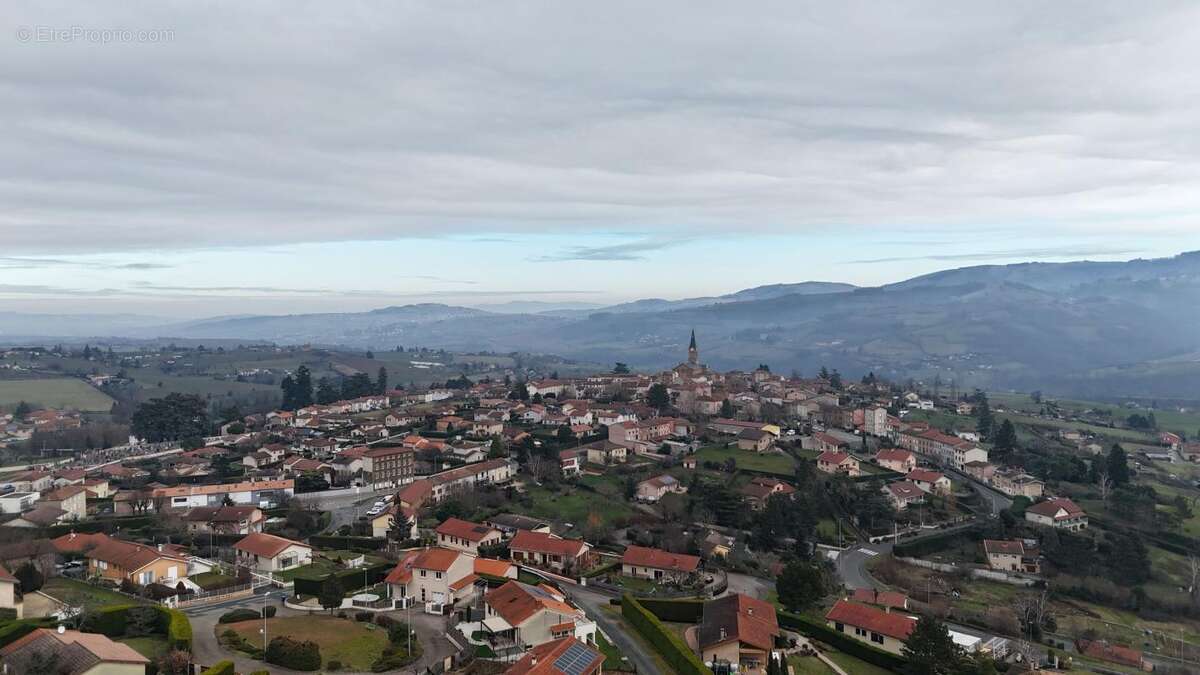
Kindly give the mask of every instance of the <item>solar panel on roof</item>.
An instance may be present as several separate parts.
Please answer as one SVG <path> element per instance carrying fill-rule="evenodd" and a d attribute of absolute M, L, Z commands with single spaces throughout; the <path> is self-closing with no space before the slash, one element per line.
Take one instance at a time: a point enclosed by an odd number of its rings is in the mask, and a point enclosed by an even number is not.
<path fill-rule="evenodd" d="M 564 653 L 555 660 L 554 667 L 566 675 L 583 675 L 587 668 L 594 661 L 594 656 L 588 648 L 577 642 L 573 642 Z"/>

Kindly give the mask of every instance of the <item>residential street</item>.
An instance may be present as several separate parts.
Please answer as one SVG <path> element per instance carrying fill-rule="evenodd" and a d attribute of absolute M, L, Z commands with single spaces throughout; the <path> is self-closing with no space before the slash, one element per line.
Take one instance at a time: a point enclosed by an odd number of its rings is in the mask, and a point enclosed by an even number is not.
<path fill-rule="evenodd" d="M 588 617 L 593 618 L 615 647 L 634 664 L 639 674 L 668 675 L 660 670 L 653 659 L 645 651 L 635 637 L 626 634 L 625 630 L 606 613 L 603 608 L 609 605 L 611 596 L 586 589 L 585 587 L 564 585 L 564 589 L 571 600 L 584 609 Z"/>

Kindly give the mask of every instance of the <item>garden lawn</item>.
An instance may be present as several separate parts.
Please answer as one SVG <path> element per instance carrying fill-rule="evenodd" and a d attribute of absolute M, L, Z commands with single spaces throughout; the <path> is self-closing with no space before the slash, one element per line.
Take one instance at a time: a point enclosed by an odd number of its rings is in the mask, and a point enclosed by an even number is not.
<path fill-rule="evenodd" d="M 117 642 L 123 643 L 129 646 L 153 663 L 155 663 L 168 652 L 168 641 L 162 636 L 148 636 L 146 637 L 127 638 L 117 640 Z"/>
<path fill-rule="evenodd" d="M 795 465 L 795 459 L 787 454 L 771 453 L 757 453 L 752 451 L 742 450 L 736 447 L 728 448 L 720 446 L 708 446 L 697 451 L 694 456 L 699 464 L 708 461 L 716 462 L 722 464 L 729 458 L 734 458 L 737 468 L 791 475 L 794 471 Z"/>
<path fill-rule="evenodd" d="M 45 378 L 21 380 L 0 380 L 0 409 L 14 409 L 20 402 L 24 401 L 32 405 L 50 408 L 68 408 L 86 412 L 109 412 L 114 400 L 106 394 L 80 379 L 68 378 Z"/>
<path fill-rule="evenodd" d="M 46 594 L 66 604 L 73 606 L 78 606 L 85 603 L 92 604 L 96 608 L 115 605 L 140 604 L 147 604 L 148 601 L 128 596 L 79 581 L 62 577 L 56 577 L 46 581 L 41 590 Z"/>
<path fill-rule="evenodd" d="M 830 675 L 834 672 L 823 662 L 815 656 L 801 657 L 803 656 L 794 655 L 788 658 L 788 662 L 791 666 L 794 675 Z"/>
<path fill-rule="evenodd" d="M 524 511 L 528 515 L 552 521 L 572 523 L 578 529 L 587 524 L 589 515 L 595 514 L 606 528 L 612 526 L 617 519 L 627 518 L 633 511 L 627 502 L 594 492 L 576 488 L 564 494 L 542 487 L 533 486 L 527 490 L 533 502 L 531 507 L 515 509 Z"/>
<path fill-rule="evenodd" d="M 206 590 L 233 585 L 237 578 L 217 572 L 206 572 L 189 577 L 190 580 Z"/>
<path fill-rule="evenodd" d="M 604 668 L 607 671 L 621 671 L 631 667 L 624 665 L 623 656 L 619 650 L 607 640 L 602 633 L 596 632 L 596 646 L 605 657 Z"/>
<path fill-rule="evenodd" d="M 823 652 L 828 658 L 839 666 L 846 672 L 855 675 L 890 675 L 891 671 L 879 667 L 844 653 L 832 650 L 824 650 Z"/>
<path fill-rule="evenodd" d="M 319 644 L 323 665 L 335 660 L 341 662 L 346 670 L 361 672 L 370 671 L 372 664 L 381 656 L 389 641 L 387 630 L 370 624 L 328 616 L 314 615 L 270 618 L 266 621 L 268 638 L 285 635 L 297 640 L 310 640 Z M 215 628 L 218 633 L 232 629 L 252 644 L 261 645 L 262 637 L 259 631 L 262 625 L 261 619 L 220 625 Z"/>

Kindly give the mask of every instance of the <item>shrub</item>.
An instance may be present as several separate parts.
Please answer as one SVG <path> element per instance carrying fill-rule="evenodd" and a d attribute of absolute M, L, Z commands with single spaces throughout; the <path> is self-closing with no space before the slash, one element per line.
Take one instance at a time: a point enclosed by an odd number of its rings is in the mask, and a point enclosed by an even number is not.
<path fill-rule="evenodd" d="M 27 562 L 15 570 L 14 575 L 20 583 L 21 592 L 25 594 L 32 593 L 41 589 L 44 582 L 44 577 L 37 567 L 31 563 Z"/>
<path fill-rule="evenodd" d="M 376 625 L 390 629 L 394 625 L 398 622 L 398 620 L 385 614 L 376 614 L 373 619 L 373 621 Z"/>
<path fill-rule="evenodd" d="M 167 628 L 166 633 L 168 641 L 173 648 L 190 651 L 193 643 L 193 634 L 190 622 L 186 614 L 180 610 L 160 608 L 167 615 Z"/>
<path fill-rule="evenodd" d="M 362 622 L 372 622 L 373 613 L 365 611 L 361 611 L 355 613 L 354 617 L 355 621 Z"/>
<path fill-rule="evenodd" d="M 407 623 L 397 621 L 388 628 L 389 641 L 394 644 L 406 644 L 411 632 Z"/>
<path fill-rule="evenodd" d="M 235 665 L 233 661 L 229 660 L 224 660 L 217 663 L 211 667 L 201 672 L 201 675 L 235 675 Z"/>
<path fill-rule="evenodd" d="M 261 615 L 266 618 L 272 618 L 276 615 L 277 611 L 277 607 L 273 606 L 266 606 L 262 608 Z"/>
<path fill-rule="evenodd" d="M 680 600 L 641 598 L 637 601 L 661 621 L 677 623 L 700 623 L 703 611 L 703 601 L 697 600 Z"/>
<path fill-rule="evenodd" d="M 271 675 L 271 673 L 267 670 L 257 670 L 259 671 L 254 671 L 248 674 L 251 675 Z"/>
<path fill-rule="evenodd" d="M 414 640 L 412 645 L 413 649 L 411 653 L 407 651 L 406 645 L 390 644 L 384 651 L 381 656 L 371 667 L 372 672 L 382 672 L 399 669 L 414 662 L 420 657 L 422 650 L 420 643 Z"/>
<path fill-rule="evenodd" d="M 334 671 L 341 670 L 342 666 L 341 662 L 337 660 L 331 660 L 326 664 L 325 669 L 328 671 Z"/>
<path fill-rule="evenodd" d="M 221 615 L 218 620 L 218 623 L 232 623 L 262 618 L 258 611 L 241 608 L 233 610 Z"/>
<path fill-rule="evenodd" d="M 161 621 L 159 612 L 156 607 L 130 607 L 126 613 L 126 626 L 123 634 L 129 637 L 144 637 L 163 632 L 160 627 Z"/>
<path fill-rule="evenodd" d="M 321 657 L 319 647 L 314 641 L 298 641 L 286 636 L 280 636 L 271 640 L 266 651 L 265 660 L 270 663 L 295 670 L 306 671 L 314 671 L 321 668 Z"/>

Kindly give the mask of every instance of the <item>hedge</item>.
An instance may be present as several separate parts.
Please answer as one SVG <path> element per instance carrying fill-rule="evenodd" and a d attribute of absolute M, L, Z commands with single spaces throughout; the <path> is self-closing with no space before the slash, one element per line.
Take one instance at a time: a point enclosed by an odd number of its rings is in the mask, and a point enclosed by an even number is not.
<path fill-rule="evenodd" d="M 0 647 L 4 647 L 31 632 L 37 628 L 43 627 L 50 628 L 56 626 L 56 620 L 52 617 L 47 617 L 43 618 L 16 620 L 0 625 Z"/>
<path fill-rule="evenodd" d="M 678 636 L 666 628 L 656 616 L 631 595 L 625 594 L 622 599 L 622 614 L 630 623 L 662 656 L 675 673 L 682 675 L 713 675 L 713 671 L 705 666 L 698 656 L 691 651 Z"/>
<path fill-rule="evenodd" d="M 232 610 L 221 615 L 218 619 L 218 623 L 222 624 L 239 622 L 263 618 L 263 614 L 256 610 L 239 608 Z"/>
<path fill-rule="evenodd" d="M 72 532 L 83 533 L 114 532 L 118 526 L 123 530 L 135 529 L 147 526 L 156 522 L 157 518 L 153 516 L 137 515 L 131 516 L 112 518 L 97 519 L 52 526 L 44 528 L 45 536 L 49 538 L 56 538 L 64 534 L 68 534 Z"/>
<path fill-rule="evenodd" d="M 639 598 L 636 600 L 646 609 L 656 616 L 660 621 L 696 624 L 702 621 L 704 601 L 700 600 Z"/>
<path fill-rule="evenodd" d="M 821 622 L 807 617 L 779 611 L 777 615 L 779 625 L 796 631 L 829 645 L 840 651 L 864 661 L 893 672 L 902 672 L 908 661 L 902 657 L 873 647 L 852 637 L 837 631 Z"/>
<path fill-rule="evenodd" d="M 373 551 L 385 548 L 387 540 L 383 538 L 348 536 L 318 535 L 313 535 L 308 538 L 308 542 L 311 546 L 328 549 L 368 550 Z"/>
<path fill-rule="evenodd" d="M 200 675 L 235 675 L 235 665 L 233 661 L 229 660 L 223 660 L 207 669 L 203 670 Z"/>
<path fill-rule="evenodd" d="M 980 536 L 978 523 L 967 528 L 934 534 L 914 541 L 902 542 L 894 546 L 893 554 L 898 557 L 923 557 L 943 550 L 960 541 L 978 540 Z"/>
<path fill-rule="evenodd" d="M 130 605 L 107 606 L 88 616 L 88 631 L 102 633 L 111 638 L 123 637 L 127 628 L 127 613 L 133 609 L 149 609 L 158 613 L 157 629 L 166 636 L 168 642 L 172 648 L 191 651 L 193 636 L 190 621 L 182 611 L 157 605 Z"/>
<path fill-rule="evenodd" d="M 379 563 L 356 569 L 350 569 L 330 574 L 319 580 L 302 578 L 298 577 L 294 579 L 294 594 L 320 597 L 325 584 L 331 579 L 337 577 L 344 591 L 356 590 L 383 580 L 394 567 L 393 563 Z"/>

